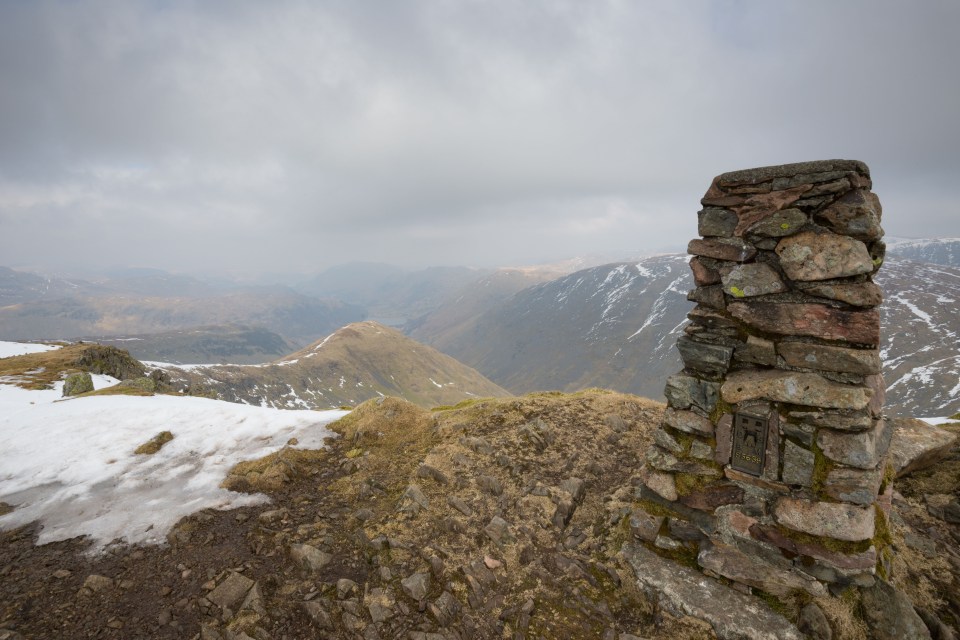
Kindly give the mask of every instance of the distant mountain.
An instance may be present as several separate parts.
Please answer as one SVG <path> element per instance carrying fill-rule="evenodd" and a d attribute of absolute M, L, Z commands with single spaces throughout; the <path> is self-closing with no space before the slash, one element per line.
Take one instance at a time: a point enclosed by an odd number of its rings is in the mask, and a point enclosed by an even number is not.
<path fill-rule="evenodd" d="M 960 267 L 960 238 L 925 239 L 887 238 L 887 254 L 921 262 L 926 262 L 951 266 Z"/>
<path fill-rule="evenodd" d="M 234 325 L 211 325 L 150 334 L 87 337 L 98 342 L 127 350 L 139 360 L 156 361 L 180 364 L 220 364 L 224 363 L 251 364 L 269 362 L 293 351 L 297 348 L 280 335 L 263 328 Z"/>
<path fill-rule="evenodd" d="M 85 281 L 51 277 L 46 277 L 27 272 L 19 271 L 0 266 L 0 307 L 46 299 L 70 297 L 92 293 L 97 287 L 91 283 Z"/>
<path fill-rule="evenodd" d="M 95 295 L 45 296 L 28 301 L 6 304 L 0 308 L 0 340 L 65 339 L 87 336 L 109 336 L 150 334 L 211 325 L 239 324 L 264 328 L 280 335 L 297 346 L 305 345 L 343 325 L 366 317 L 364 310 L 356 306 L 304 295 L 283 287 L 260 287 L 201 296 L 197 289 L 182 295 L 145 295 L 139 293 L 98 290 Z M 154 281 L 148 288 L 161 286 Z M 139 282 L 142 291 L 145 283 Z"/>
<path fill-rule="evenodd" d="M 660 399 L 666 377 L 682 368 L 675 343 L 694 304 L 686 300 L 686 293 L 694 287 L 685 255 L 668 255 L 592 268 L 528 288 L 494 306 L 473 321 L 430 336 L 419 330 L 419 338 L 461 360 L 516 394 L 541 389 L 574 390 L 598 386 Z M 889 412 L 924 416 L 960 410 L 960 352 L 956 336 L 960 334 L 960 314 L 955 313 L 960 296 L 960 269 L 888 257 L 876 280 L 887 293 L 882 309 L 884 373 L 889 387 L 887 402 Z"/>
<path fill-rule="evenodd" d="M 408 271 L 389 265 L 374 263 L 351 263 L 330 268 L 317 276 L 297 286 L 297 290 L 307 294 L 324 298 L 333 298 L 364 307 L 372 319 L 394 326 L 401 326 L 438 308 L 456 291 L 485 275 L 490 271 L 461 267 L 435 267 L 414 271 Z"/>
<path fill-rule="evenodd" d="M 269 364 L 190 367 L 186 370 L 169 368 L 175 380 L 187 382 L 193 390 L 206 389 L 222 400 L 280 408 L 327 408 L 358 404 L 366 400 L 380 396 L 395 396 L 424 407 L 455 404 L 469 398 L 510 396 L 509 392 L 493 383 L 474 370 L 428 346 L 416 342 L 396 330 L 371 321 L 347 325 L 324 339 L 300 351 Z"/>
<path fill-rule="evenodd" d="M 471 331 L 478 318 L 487 310 L 501 303 L 517 293 L 534 285 L 550 281 L 567 273 L 550 268 L 530 267 L 528 268 L 501 268 L 470 283 L 449 296 L 443 304 L 430 313 L 407 323 L 404 330 L 415 339 L 424 341 L 429 340 L 440 348 L 456 340 L 456 336 Z"/>

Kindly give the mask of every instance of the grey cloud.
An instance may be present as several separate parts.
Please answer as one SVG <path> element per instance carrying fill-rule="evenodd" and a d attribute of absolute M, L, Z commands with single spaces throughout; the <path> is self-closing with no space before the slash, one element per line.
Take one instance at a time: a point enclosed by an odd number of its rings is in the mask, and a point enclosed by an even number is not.
<path fill-rule="evenodd" d="M 3 3 L 0 12 L 0 215 L 0 264 L 37 264 L 93 259 L 76 248 L 111 241 L 116 259 L 171 268 L 314 269 L 351 258 L 406 263 L 517 263 L 600 251 L 681 247 L 694 232 L 699 197 L 714 174 L 735 168 L 826 157 L 853 157 L 868 161 L 886 207 L 888 232 L 915 235 L 959 235 L 944 210 L 951 179 L 958 171 L 960 85 L 952 80 L 960 46 L 951 32 L 960 22 L 960 5 L 944 0 L 925 2 L 612 2 L 355 3 L 302 1 L 209 3 L 104 1 Z M 140 237 L 153 238 L 148 256 L 140 248 Z M 897 218 L 908 207 L 908 224 Z"/>

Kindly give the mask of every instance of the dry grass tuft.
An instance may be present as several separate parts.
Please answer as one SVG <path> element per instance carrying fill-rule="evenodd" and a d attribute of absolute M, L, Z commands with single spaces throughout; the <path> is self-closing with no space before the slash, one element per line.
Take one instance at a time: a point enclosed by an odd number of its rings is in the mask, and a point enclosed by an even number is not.
<path fill-rule="evenodd" d="M 169 431 L 162 431 L 145 443 L 140 446 L 133 452 L 138 455 L 152 455 L 160 451 L 163 446 L 174 439 L 173 434 Z"/>
<path fill-rule="evenodd" d="M 814 600 L 824 613 L 833 631 L 835 640 L 868 640 L 868 627 L 859 614 L 861 603 L 859 592 L 855 589 L 851 589 L 841 597 L 822 597 Z"/>

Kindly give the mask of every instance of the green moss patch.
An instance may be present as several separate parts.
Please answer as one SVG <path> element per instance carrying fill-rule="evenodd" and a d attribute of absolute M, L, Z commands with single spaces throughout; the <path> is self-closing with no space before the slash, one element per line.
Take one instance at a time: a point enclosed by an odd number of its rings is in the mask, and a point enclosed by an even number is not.
<path fill-rule="evenodd" d="M 169 431 L 162 431 L 145 443 L 140 446 L 133 452 L 138 455 L 152 455 L 160 451 L 163 446 L 174 439 L 173 434 Z"/>

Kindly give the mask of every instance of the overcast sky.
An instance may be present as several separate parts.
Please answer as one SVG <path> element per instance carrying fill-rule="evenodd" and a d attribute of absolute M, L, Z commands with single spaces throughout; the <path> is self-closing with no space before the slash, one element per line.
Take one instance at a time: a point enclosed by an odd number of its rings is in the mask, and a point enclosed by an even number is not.
<path fill-rule="evenodd" d="M 960 6 L 956 0 L 639 1 L 478 0 L 372 1 L 0 1 L 0 265 L 47 268 L 135 265 L 197 272 L 312 272 L 347 260 L 382 261 L 409 266 L 526 264 L 579 255 L 682 249 L 695 234 L 699 199 L 715 174 L 739 168 L 817 159 L 854 157 L 870 164 L 888 235 L 927 237 L 960 236 L 956 190 L 960 179 Z"/>

